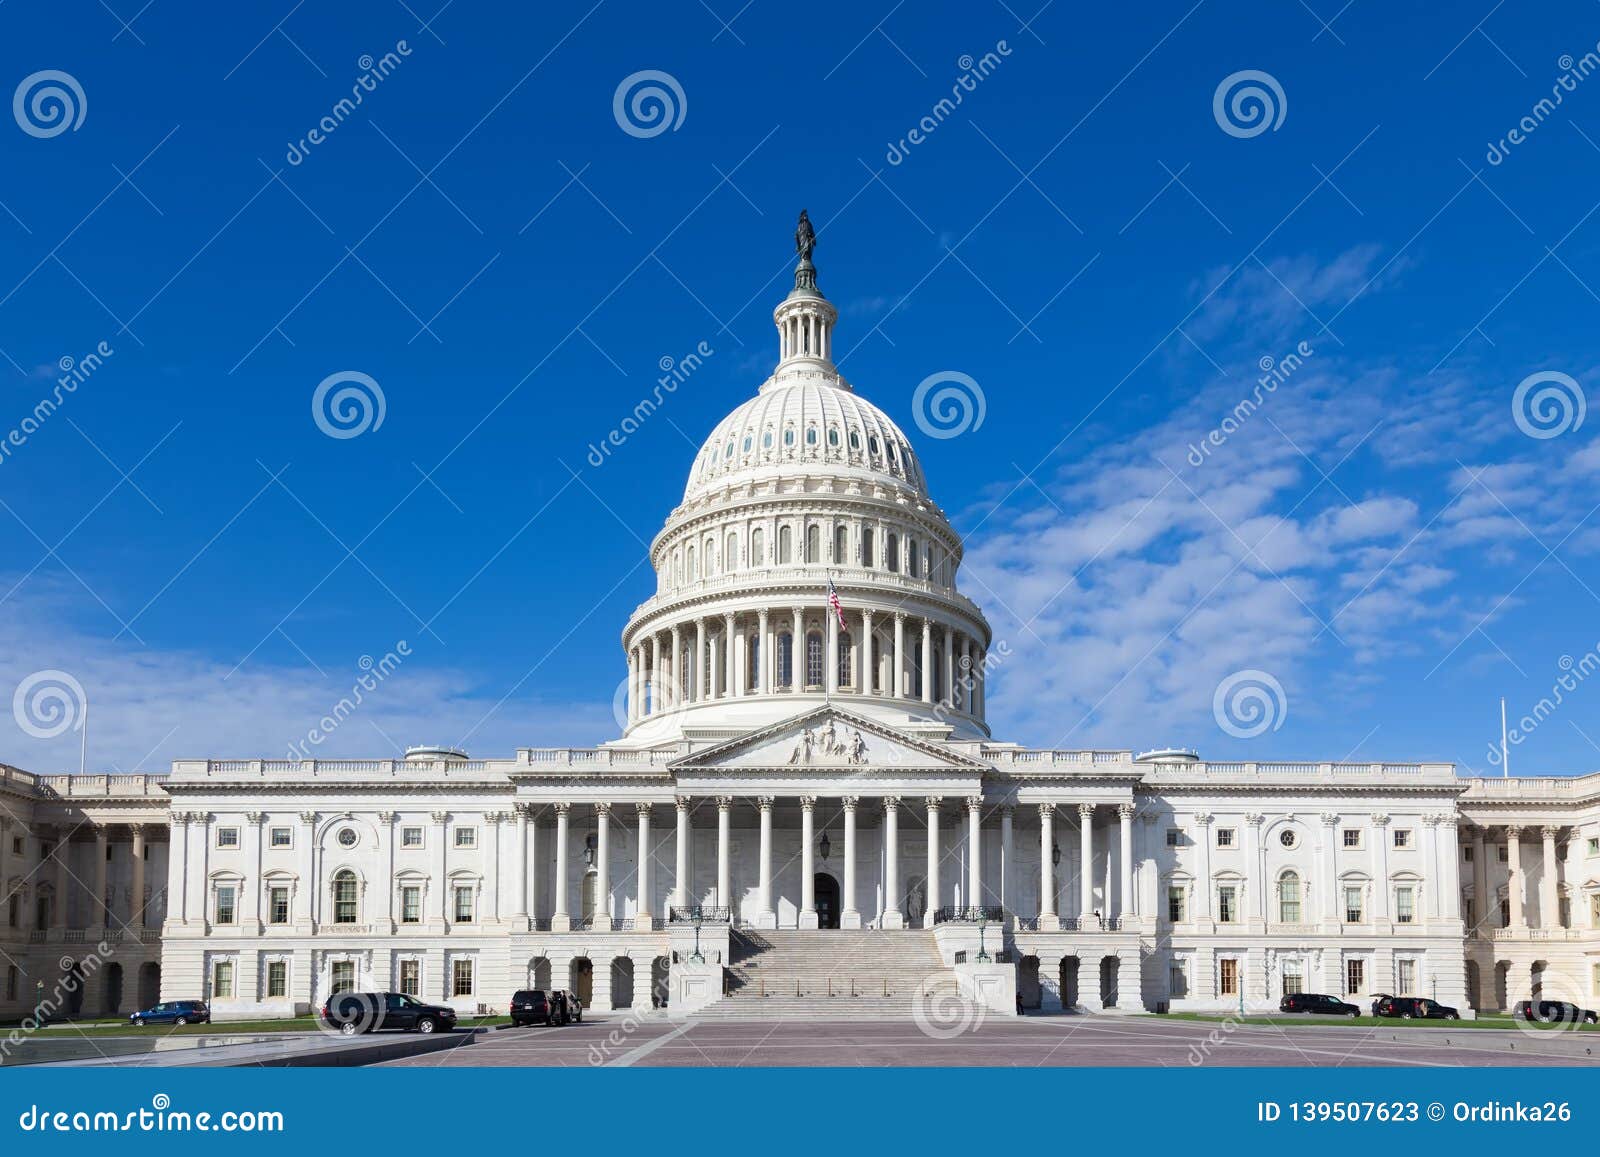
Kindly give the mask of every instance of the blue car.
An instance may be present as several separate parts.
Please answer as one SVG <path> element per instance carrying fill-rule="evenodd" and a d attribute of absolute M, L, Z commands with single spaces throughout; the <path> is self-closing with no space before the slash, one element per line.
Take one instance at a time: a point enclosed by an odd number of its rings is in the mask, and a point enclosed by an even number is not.
<path fill-rule="evenodd" d="M 129 1018 L 131 1024 L 135 1026 L 150 1024 L 171 1024 L 179 1026 L 194 1023 L 210 1023 L 209 1008 L 205 1002 L 197 1000 L 179 1000 L 159 1003 L 148 1009 L 132 1013 Z"/>

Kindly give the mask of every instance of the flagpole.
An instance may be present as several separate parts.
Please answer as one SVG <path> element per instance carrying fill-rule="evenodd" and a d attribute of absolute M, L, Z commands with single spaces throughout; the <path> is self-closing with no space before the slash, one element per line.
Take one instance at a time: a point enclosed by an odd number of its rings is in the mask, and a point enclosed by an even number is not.
<path fill-rule="evenodd" d="M 825 570 L 825 576 L 826 584 L 824 594 L 824 604 L 830 620 L 830 631 L 838 641 L 839 636 L 837 632 L 836 624 L 832 621 L 835 614 L 830 595 L 832 589 L 831 568 Z M 825 670 L 823 674 L 823 681 L 825 706 L 831 710 L 831 695 L 829 689 L 829 671 Z M 833 663 L 837 664 L 837 641 L 834 648 Z M 828 656 L 825 649 L 824 661 L 828 663 Z"/>

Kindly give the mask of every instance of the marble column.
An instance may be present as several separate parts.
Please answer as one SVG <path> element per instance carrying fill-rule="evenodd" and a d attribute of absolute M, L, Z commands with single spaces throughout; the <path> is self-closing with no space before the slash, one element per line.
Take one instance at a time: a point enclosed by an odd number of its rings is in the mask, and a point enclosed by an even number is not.
<path fill-rule="evenodd" d="M 314 918 L 314 895 L 317 887 L 314 876 L 315 868 L 315 828 L 318 813 L 306 810 L 298 815 L 301 826 L 298 836 L 297 854 L 299 877 L 295 885 L 294 896 L 295 921 L 300 932 L 309 932 Z M 187 920 L 187 890 L 180 882 L 169 888 L 168 903 L 170 908 L 175 886 L 183 910 L 181 919 Z M 186 870 L 188 840 L 184 837 L 182 845 Z"/>
<path fill-rule="evenodd" d="M 1040 822 L 1040 841 L 1039 845 L 1040 869 L 1038 931 L 1058 931 L 1060 922 L 1055 909 L 1056 890 L 1054 878 L 1052 852 L 1054 847 L 1053 822 L 1055 807 L 1054 803 L 1040 803 L 1038 807 Z"/>
<path fill-rule="evenodd" d="M 432 848 L 433 874 L 439 889 L 435 910 L 441 922 L 447 926 L 452 918 L 450 889 L 447 871 L 447 824 L 450 816 L 444 811 L 437 811 L 430 814 L 434 827 L 431 844 Z M 319 880 L 318 894 L 320 898 L 321 889 Z"/>
<path fill-rule="evenodd" d="M 1527 926 L 1524 915 L 1523 896 L 1523 874 L 1521 862 L 1521 832 L 1518 826 L 1508 826 L 1507 831 L 1508 859 L 1508 890 L 1510 913 L 1510 927 L 1524 930 Z"/>
<path fill-rule="evenodd" d="M 798 693 L 804 689 L 806 682 L 807 651 L 804 630 L 803 608 L 795 607 L 791 609 L 792 622 L 790 688 L 791 693 Z"/>
<path fill-rule="evenodd" d="M 958 694 L 957 693 L 958 705 L 964 713 L 972 715 L 972 687 L 971 642 L 970 636 L 961 634 L 961 652 Z"/>
<path fill-rule="evenodd" d="M 723 684 L 722 691 L 723 697 L 731 697 L 737 694 L 737 658 L 735 642 L 737 633 L 735 616 L 730 613 L 724 615 L 723 648 Z"/>
<path fill-rule="evenodd" d="M 882 929 L 899 929 L 904 927 L 904 917 L 900 906 L 898 862 L 898 808 L 900 801 L 899 796 L 886 796 L 883 800 L 884 814 L 885 900 L 880 925 Z"/>
<path fill-rule="evenodd" d="M 769 626 L 769 611 L 763 608 L 758 611 L 757 673 L 759 692 L 764 695 L 770 693 L 772 686 L 771 674 L 773 659 L 773 651 Z"/>
<path fill-rule="evenodd" d="M 708 697 L 707 691 L 706 636 L 706 620 L 698 617 L 695 621 L 695 649 L 691 664 L 693 684 L 692 695 L 686 701 L 695 703 L 704 702 Z"/>
<path fill-rule="evenodd" d="M 612 908 L 610 892 L 609 855 L 609 825 L 610 805 L 606 801 L 594 804 L 596 831 L 596 864 L 594 928 L 604 931 L 612 931 Z"/>
<path fill-rule="evenodd" d="M 968 865 L 968 907 L 983 907 L 981 821 L 982 796 L 975 795 L 966 798 L 968 829 L 967 835 Z"/>
<path fill-rule="evenodd" d="M 87 914 L 86 927 L 103 929 L 109 922 L 110 905 L 108 896 L 107 861 L 109 846 L 109 833 L 105 825 L 95 825 L 95 864 L 92 878 L 94 887 L 92 910 Z"/>
<path fill-rule="evenodd" d="M 758 928 L 776 928 L 776 914 L 774 910 L 772 882 L 772 813 L 775 799 L 771 796 L 760 796 L 756 800 L 759 812 L 759 861 L 756 924 Z"/>
<path fill-rule="evenodd" d="M 1540 885 L 1540 900 L 1539 927 L 1549 929 L 1560 927 L 1560 914 L 1556 841 L 1560 828 L 1554 825 L 1544 825 L 1541 829 L 1543 845 L 1543 868 Z"/>
<path fill-rule="evenodd" d="M 749 649 L 749 632 L 747 627 L 742 629 L 735 627 L 734 646 L 732 662 L 732 693 L 737 697 L 743 697 L 749 693 L 748 673 L 750 664 L 748 655 Z"/>
<path fill-rule="evenodd" d="M 801 839 L 801 897 L 798 927 L 802 929 L 816 929 L 819 922 L 815 908 L 814 813 L 817 800 L 816 796 L 804 796 L 799 799 L 802 816 Z"/>
<path fill-rule="evenodd" d="M 1473 881 L 1474 885 L 1473 926 L 1467 930 L 1468 935 L 1480 934 L 1481 930 L 1494 928 L 1498 907 L 1488 885 L 1486 830 L 1480 825 L 1473 825 Z"/>
<path fill-rule="evenodd" d="M 513 868 L 512 917 L 518 924 L 518 931 L 527 931 L 528 907 L 528 852 L 529 804 L 517 802 L 514 806 L 516 828 L 513 855 Z"/>
<path fill-rule="evenodd" d="M 671 905 L 681 907 L 689 906 L 689 851 L 691 835 L 690 820 L 691 799 L 685 796 L 676 796 L 675 800 L 676 822 L 675 855 L 675 871 Z"/>
<path fill-rule="evenodd" d="M 863 923 L 857 906 L 856 873 L 856 823 L 859 796 L 844 796 L 842 800 L 844 841 L 843 896 L 841 902 L 841 914 L 840 925 L 842 929 L 859 929 Z"/>
<path fill-rule="evenodd" d="M 637 866 L 636 871 L 637 897 L 634 926 L 636 931 L 652 931 L 654 927 L 650 838 L 652 805 L 648 802 L 640 801 L 635 803 L 638 825 Z"/>
<path fill-rule="evenodd" d="M 873 653 L 872 611 L 864 608 L 861 613 L 862 621 L 862 635 L 859 651 L 859 664 L 861 673 L 858 683 L 860 693 L 867 695 L 875 694 L 876 674 Z"/>
<path fill-rule="evenodd" d="M 733 914 L 730 855 L 731 851 L 730 830 L 732 797 L 720 796 L 716 799 L 718 831 L 717 862 L 717 883 L 715 906 L 728 909 L 730 920 Z"/>
<path fill-rule="evenodd" d="M 955 707 L 954 682 L 956 677 L 953 638 L 951 631 L 947 628 L 943 631 L 940 649 L 943 666 L 943 691 L 942 702 L 950 711 Z"/>
<path fill-rule="evenodd" d="M 905 661 L 905 614 L 897 611 L 894 615 L 893 650 L 893 662 L 891 672 L 890 693 L 893 698 L 906 698 Z"/>
<path fill-rule="evenodd" d="M 931 796 L 926 798 L 927 834 L 927 860 L 925 885 L 927 897 L 923 921 L 923 927 L 932 929 L 935 924 L 935 912 L 939 905 L 940 881 L 940 824 L 942 797 Z"/>
<path fill-rule="evenodd" d="M 920 675 L 921 679 L 920 696 L 925 705 L 933 702 L 932 690 L 933 686 L 934 664 L 932 648 L 932 621 L 924 617 L 922 624 L 922 629 L 920 659 L 921 667 Z"/>
<path fill-rule="evenodd" d="M 839 689 L 838 674 L 840 637 L 838 615 L 830 607 L 825 609 L 826 631 L 826 643 L 824 655 L 824 685 L 828 696 L 836 695 Z"/>
<path fill-rule="evenodd" d="M 70 839 L 70 829 L 58 827 L 55 834 L 56 838 L 53 853 L 55 874 L 51 927 L 57 931 L 68 927 L 70 886 L 71 879 L 69 867 Z"/>
<path fill-rule="evenodd" d="M 1093 880 L 1093 820 L 1095 809 L 1093 804 L 1081 803 L 1078 808 L 1080 819 L 1080 927 L 1094 927 Z"/>
<path fill-rule="evenodd" d="M 146 839 L 144 825 L 140 823 L 131 823 L 130 827 L 132 843 L 131 847 L 132 865 L 129 924 L 136 929 L 146 928 L 146 914 L 147 906 L 144 894 L 146 873 L 145 846 Z"/>
<path fill-rule="evenodd" d="M 1002 909 L 1008 919 L 1014 910 L 1014 885 L 1013 881 L 1014 845 L 1014 807 L 1008 804 L 1001 807 L 1001 857 L 999 898 Z"/>
<path fill-rule="evenodd" d="M 646 714 L 654 714 L 662 710 L 661 693 L 663 684 L 660 654 L 660 642 L 658 634 L 652 633 L 649 640 L 650 650 L 650 663 L 647 675 L 647 688 L 648 700 L 646 706 Z"/>
<path fill-rule="evenodd" d="M 1120 861 L 1119 874 L 1120 898 L 1118 918 L 1127 921 L 1131 930 L 1135 907 L 1133 865 L 1133 817 L 1135 809 L 1133 803 L 1122 803 L 1118 808 L 1120 827 Z"/>
<path fill-rule="evenodd" d="M 555 859 L 551 929 L 558 932 L 570 931 L 572 922 L 569 911 L 569 825 L 571 803 L 563 801 L 554 805 L 556 814 Z"/>

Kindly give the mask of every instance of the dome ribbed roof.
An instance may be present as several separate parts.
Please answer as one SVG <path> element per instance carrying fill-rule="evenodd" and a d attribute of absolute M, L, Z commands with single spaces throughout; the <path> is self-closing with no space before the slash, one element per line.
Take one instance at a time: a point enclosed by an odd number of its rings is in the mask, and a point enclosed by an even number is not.
<path fill-rule="evenodd" d="M 757 396 L 740 405 L 717 425 L 697 456 L 683 499 L 687 503 L 706 491 L 745 479 L 770 478 L 773 466 L 805 473 L 833 472 L 894 483 L 911 488 L 920 499 L 928 499 L 925 476 L 906 436 L 886 414 L 831 374 L 769 380 Z"/>

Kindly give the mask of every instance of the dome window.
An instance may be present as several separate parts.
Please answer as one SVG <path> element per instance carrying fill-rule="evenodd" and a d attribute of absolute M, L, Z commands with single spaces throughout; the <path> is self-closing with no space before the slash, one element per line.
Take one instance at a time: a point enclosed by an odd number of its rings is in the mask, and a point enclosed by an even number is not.
<path fill-rule="evenodd" d="M 815 427 L 809 427 L 806 432 L 806 444 L 809 446 L 815 446 L 818 441 L 818 435 Z"/>
<path fill-rule="evenodd" d="M 861 446 L 859 433 L 852 429 L 849 434 L 849 446 L 852 451 L 859 452 Z"/>
<path fill-rule="evenodd" d="M 869 438 L 869 449 L 872 456 L 877 457 L 880 453 L 880 446 L 878 438 L 875 435 Z"/>
<path fill-rule="evenodd" d="M 726 446 L 724 455 L 725 459 L 731 458 L 733 456 L 735 449 L 735 443 L 731 440 Z"/>
<path fill-rule="evenodd" d="M 748 434 L 743 438 L 742 448 L 742 452 L 748 454 L 752 448 L 752 436 Z"/>
<path fill-rule="evenodd" d="M 828 445 L 833 448 L 837 448 L 840 442 L 839 433 L 837 427 L 830 426 L 828 430 Z"/>
<path fill-rule="evenodd" d="M 769 429 L 763 434 L 762 445 L 763 449 L 771 449 L 773 445 L 773 432 Z"/>
<path fill-rule="evenodd" d="M 785 447 L 793 447 L 795 440 L 795 432 L 793 428 L 789 428 L 784 431 L 784 443 Z"/>

